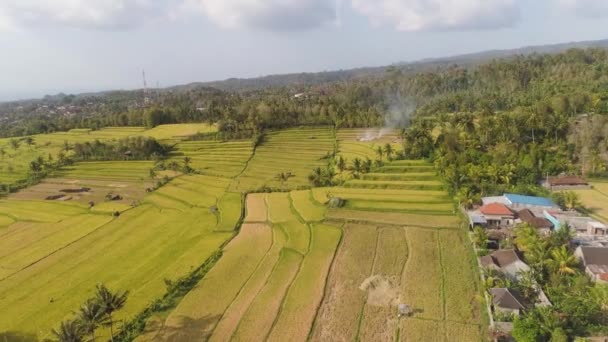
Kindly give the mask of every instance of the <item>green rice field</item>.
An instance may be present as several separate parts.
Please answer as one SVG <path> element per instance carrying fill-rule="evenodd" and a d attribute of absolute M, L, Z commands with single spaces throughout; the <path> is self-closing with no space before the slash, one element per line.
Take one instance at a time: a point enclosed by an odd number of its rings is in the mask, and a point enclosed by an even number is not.
<path fill-rule="evenodd" d="M 250 141 L 207 141 L 187 140 L 188 135 L 215 131 L 215 127 L 201 124 L 159 126 L 151 130 L 137 127 L 79 130 L 35 136 L 35 146 L 22 146 L 9 153 L 31 156 L 53 149 L 58 152 L 66 139 L 72 142 L 148 135 L 175 145 L 169 161 L 181 162 L 188 157 L 195 174 L 173 173 L 168 183 L 152 191 L 156 179 L 149 177 L 153 161 L 81 162 L 60 170 L 56 176 L 0 200 L 0 337 L 20 334 L 43 340 L 87 298 L 91 296 L 96 283 L 103 282 L 111 288 L 131 291 L 125 308 L 116 313 L 117 330 L 166 292 L 165 279 L 173 280 L 188 274 L 221 249 L 221 255 L 199 282 L 167 308 L 153 313 L 135 341 L 396 341 L 481 341 L 487 337 L 477 297 L 481 292 L 469 243 L 453 204 L 430 163 L 416 160 L 389 161 L 358 178 L 344 172 L 341 186 L 311 188 L 307 177 L 313 168 L 327 165 L 326 154 L 336 152 L 346 158 L 376 158 L 375 148 L 388 143 L 398 150 L 401 144 L 397 130 L 302 127 L 268 132 L 264 141 L 254 149 Z M 395 314 L 398 303 L 409 303 L 416 311 L 411 317 L 400 318 Z M 342 208 L 329 208 L 328 203 L 334 196 L 345 200 Z M 276 173 L 292 173 L 285 182 L 276 178 Z M 110 336 L 107 327 L 97 332 L 105 340 Z M 107 193 L 120 194 L 120 200 L 107 200 Z M 69 194 L 61 199 L 48 199 L 48 195 Z M 261 188 L 281 191 L 255 193 Z M 0 169 L 0 178 L 9 176 Z"/>

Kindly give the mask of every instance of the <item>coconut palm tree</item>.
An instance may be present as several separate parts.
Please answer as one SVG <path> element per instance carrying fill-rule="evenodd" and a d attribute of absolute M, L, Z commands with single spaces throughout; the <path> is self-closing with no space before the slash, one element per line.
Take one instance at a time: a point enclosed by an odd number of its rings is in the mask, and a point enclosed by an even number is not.
<path fill-rule="evenodd" d="M 567 210 L 573 210 L 581 205 L 581 203 L 578 194 L 572 191 L 567 191 L 563 193 L 563 197 L 564 205 L 565 206 Z"/>
<path fill-rule="evenodd" d="M 105 313 L 101 304 L 97 300 L 93 299 L 88 299 L 81 307 L 78 313 L 78 320 L 84 332 L 85 333 L 91 335 L 91 341 L 95 342 L 95 333 L 96 329 L 100 326 L 108 323 L 108 318 Z"/>
<path fill-rule="evenodd" d="M 359 158 L 355 158 L 352 163 L 351 171 L 355 177 L 362 171 L 362 168 L 363 164 L 361 159 Z"/>
<path fill-rule="evenodd" d="M 394 150 L 391 144 L 390 143 L 386 143 L 384 147 L 384 150 L 386 158 L 390 161 Z"/>
<path fill-rule="evenodd" d="M 83 330 L 79 322 L 72 320 L 67 320 L 60 323 L 59 329 L 53 329 L 52 333 L 58 342 L 80 342 L 84 341 L 83 337 L 84 335 Z"/>
<path fill-rule="evenodd" d="M 108 320 L 108 324 L 110 328 L 111 340 L 113 342 L 113 319 L 112 315 L 114 312 L 123 308 L 127 300 L 129 292 L 128 291 L 118 292 L 114 293 L 103 284 L 98 284 L 96 287 L 96 298 L 99 303 L 102 307 L 103 311 L 107 316 Z"/>
<path fill-rule="evenodd" d="M 538 275 L 542 277 L 546 274 L 545 272 L 548 266 L 550 258 L 550 247 L 548 241 L 542 240 L 529 246 L 528 250 L 525 255 L 528 262 L 531 267 L 536 273 Z"/>
<path fill-rule="evenodd" d="M 317 186 L 321 185 L 323 178 L 323 170 L 319 167 L 315 168 L 314 168 L 312 172 L 308 175 L 308 179 L 311 184 L 315 186 Z"/>
<path fill-rule="evenodd" d="M 346 159 L 341 156 L 339 156 L 337 163 L 338 170 L 339 170 L 341 174 L 347 167 L 346 163 L 347 165 Z"/>
<path fill-rule="evenodd" d="M 376 153 L 380 160 L 382 160 L 382 158 L 384 154 L 383 148 L 380 146 L 378 146 L 376 150 Z"/>
<path fill-rule="evenodd" d="M 561 246 L 561 247 L 553 249 L 551 252 L 551 258 L 548 262 L 549 265 L 554 272 L 561 275 L 574 274 L 576 273 L 576 267 L 578 263 L 576 258 L 565 246 Z"/>
<path fill-rule="evenodd" d="M 476 227 L 473 231 L 472 235 L 471 236 L 473 243 L 479 248 L 485 249 L 489 240 L 488 239 L 488 235 L 486 231 L 481 227 Z"/>

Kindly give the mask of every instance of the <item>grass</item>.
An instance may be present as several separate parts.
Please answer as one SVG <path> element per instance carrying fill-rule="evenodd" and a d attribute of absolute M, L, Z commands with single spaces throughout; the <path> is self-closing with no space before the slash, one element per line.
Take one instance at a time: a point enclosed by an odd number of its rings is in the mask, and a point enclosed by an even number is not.
<path fill-rule="evenodd" d="M 233 193 L 225 193 L 220 199 L 218 203 L 219 210 L 220 216 L 220 221 L 215 230 L 222 231 L 234 231 L 237 225 L 239 219 L 241 215 L 241 194 Z"/>
<path fill-rule="evenodd" d="M 304 258 L 299 271 L 285 298 L 283 305 L 268 339 L 270 341 L 285 341 L 290 340 L 305 341 L 310 331 L 317 308 L 321 301 L 328 271 L 341 236 L 341 230 L 331 226 L 323 225 L 315 225 L 312 230 L 312 237 L 311 250 Z"/>

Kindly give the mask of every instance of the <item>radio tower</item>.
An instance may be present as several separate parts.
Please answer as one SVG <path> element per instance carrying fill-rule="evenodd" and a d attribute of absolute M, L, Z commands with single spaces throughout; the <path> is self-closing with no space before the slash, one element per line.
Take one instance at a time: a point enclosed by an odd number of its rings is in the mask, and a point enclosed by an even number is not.
<path fill-rule="evenodd" d="M 144 101 L 144 105 L 147 105 L 149 102 L 149 95 L 147 86 L 146 75 L 145 70 L 142 70 L 143 86 Z"/>

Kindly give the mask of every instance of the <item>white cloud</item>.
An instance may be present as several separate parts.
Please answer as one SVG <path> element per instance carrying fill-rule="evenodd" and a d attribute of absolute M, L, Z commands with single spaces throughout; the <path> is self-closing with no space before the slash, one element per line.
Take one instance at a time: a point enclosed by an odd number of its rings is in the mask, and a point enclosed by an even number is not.
<path fill-rule="evenodd" d="M 258 28 L 272 30 L 292 30 L 312 28 L 321 26 L 325 24 L 336 22 L 337 18 L 336 11 L 336 0 L 189 0 L 186 5 L 199 9 L 212 21 L 224 28 Z"/>
<path fill-rule="evenodd" d="M 23 27 L 53 25 L 70 26 L 93 29 L 122 29 L 134 27 L 147 21 L 167 16 L 168 0 L 0 0 L 0 29 Z"/>
<path fill-rule="evenodd" d="M 516 0 L 352 0 L 353 8 L 362 15 L 369 17 L 372 23 L 376 25 L 388 24 L 402 31 L 470 29 L 489 29 L 513 26 L 519 19 L 520 15 Z"/>
<path fill-rule="evenodd" d="M 584 17 L 593 18 L 600 18 L 608 16 L 608 0 L 559 0 L 560 5 L 566 10 L 570 11 L 574 11 L 575 13 Z"/>

